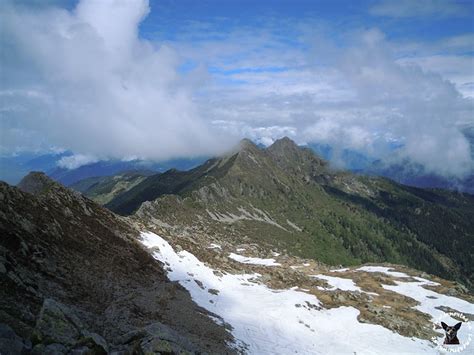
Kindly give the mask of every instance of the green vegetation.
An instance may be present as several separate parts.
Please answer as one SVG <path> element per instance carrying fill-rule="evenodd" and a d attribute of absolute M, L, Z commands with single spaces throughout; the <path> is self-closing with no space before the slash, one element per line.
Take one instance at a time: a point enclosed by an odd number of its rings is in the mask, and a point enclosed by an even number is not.
<path fill-rule="evenodd" d="M 147 177 L 157 173 L 147 170 L 134 170 L 130 171 L 126 171 L 112 176 L 94 177 L 87 178 L 79 181 L 69 187 L 82 193 L 96 202 L 100 204 L 105 204 L 109 202 L 117 196 L 129 190 L 143 181 L 147 178 Z"/>
<path fill-rule="evenodd" d="M 474 274 L 474 199 L 471 195 L 439 190 L 427 190 L 403 186 L 387 179 L 366 177 L 331 170 L 326 163 L 307 149 L 301 148 L 285 137 L 266 149 L 260 149 L 247 140 L 242 143 L 240 150 L 221 159 L 212 159 L 201 166 L 187 172 L 172 170 L 160 175 L 151 176 L 109 202 L 106 206 L 120 214 L 130 214 L 136 211 L 144 201 L 156 201 L 140 208 L 137 217 L 150 221 L 154 218 L 175 225 L 200 228 L 211 235 L 230 238 L 236 243 L 253 241 L 288 253 L 334 265 L 353 265 L 366 262 L 387 262 L 403 264 L 447 278 L 461 281 L 472 289 Z"/>

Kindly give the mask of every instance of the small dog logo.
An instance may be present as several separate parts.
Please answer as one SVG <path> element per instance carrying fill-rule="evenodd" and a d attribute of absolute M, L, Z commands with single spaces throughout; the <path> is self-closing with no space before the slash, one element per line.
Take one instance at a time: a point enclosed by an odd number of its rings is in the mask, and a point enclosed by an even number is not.
<path fill-rule="evenodd" d="M 441 324 L 445 332 L 445 336 L 444 343 L 445 344 L 449 345 L 460 344 L 459 340 L 457 337 L 457 332 L 460 328 L 462 324 L 461 322 L 458 323 L 454 326 L 449 326 L 445 323 L 441 321 Z"/>

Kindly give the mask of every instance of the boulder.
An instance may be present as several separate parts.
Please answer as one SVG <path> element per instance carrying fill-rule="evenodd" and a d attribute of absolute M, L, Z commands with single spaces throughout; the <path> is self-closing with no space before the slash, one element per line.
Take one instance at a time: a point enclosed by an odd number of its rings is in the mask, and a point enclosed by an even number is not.
<path fill-rule="evenodd" d="M 68 353 L 68 350 L 64 345 L 60 344 L 55 343 L 51 344 L 47 344 L 49 345 L 41 344 L 37 344 L 33 349 L 31 353 L 31 355 L 42 355 L 46 354 L 51 355 L 63 355 Z"/>
<path fill-rule="evenodd" d="M 11 327 L 5 324 L 0 323 L 0 355 L 13 355 L 25 353 L 29 352 L 31 349 L 31 343 L 23 339 L 16 334 Z"/>
<path fill-rule="evenodd" d="M 50 353 L 50 351 L 55 351 L 59 354 L 63 349 L 62 347 L 68 351 L 75 354 L 92 354 L 97 355 L 106 354 L 110 351 L 108 345 L 104 338 L 98 334 L 88 331 L 84 325 L 70 308 L 52 299 L 45 299 L 44 301 L 33 332 L 33 340 L 37 345 L 35 348 L 37 353 Z M 53 347 L 47 348 L 50 344 L 59 345 Z"/>
<path fill-rule="evenodd" d="M 86 347 L 91 350 L 93 354 L 107 354 L 108 352 L 108 345 L 104 338 L 98 334 L 86 331 L 83 331 L 83 334 L 81 338 L 78 343 L 79 344 Z"/>
<path fill-rule="evenodd" d="M 67 346 L 74 346 L 81 337 L 81 329 L 85 329 L 80 321 L 68 307 L 52 299 L 45 299 L 42 306 L 33 334 L 33 342 L 36 343 L 49 344 L 58 343 Z"/>
<path fill-rule="evenodd" d="M 186 338 L 182 336 L 169 327 L 159 322 L 155 322 L 139 330 L 133 331 L 122 336 L 118 341 L 121 344 L 132 346 L 134 350 L 134 353 L 153 354 L 191 354 L 200 353 L 199 349 Z"/>

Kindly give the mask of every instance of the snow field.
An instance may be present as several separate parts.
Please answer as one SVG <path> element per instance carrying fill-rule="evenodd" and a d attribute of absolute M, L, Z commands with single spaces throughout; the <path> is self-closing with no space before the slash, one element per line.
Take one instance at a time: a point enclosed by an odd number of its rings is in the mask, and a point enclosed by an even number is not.
<path fill-rule="evenodd" d="M 273 290 L 262 284 L 257 283 L 258 274 L 225 274 L 217 277 L 213 270 L 187 251 L 175 252 L 168 242 L 154 233 L 142 233 L 142 243 L 152 251 L 154 257 L 170 266 L 168 276 L 172 281 L 177 281 L 187 289 L 195 302 L 233 327 L 231 331 L 238 344 L 245 343 L 246 353 L 253 354 L 401 354 L 438 353 L 436 345 L 430 341 L 404 337 L 378 325 L 359 323 L 357 319 L 359 311 L 352 307 L 344 307 L 318 310 L 319 300 L 313 295 L 299 291 L 296 287 L 286 290 Z M 436 317 L 440 311 L 435 309 L 437 302 L 447 302 L 447 306 L 460 310 L 472 310 L 472 305 L 467 302 L 456 299 L 444 299 L 442 295 L 421 288 L 426 280 L 384 287 L 420 300 L 420 310 L 426 311 Z M 316 275 L 323 277 L 335 287 L 354 290 L 358 288 L 351 280 L 331 277 L 324 275 Z M 377 272 L 381 272 L 381 267 L 369 267 Z M 426 298 L 426 295 L 437 296 L 437 300 Z M 384 268 L 384 272 L 396 273 Z M 220 322 L 218 318 L 212 317 L 215 321 Z"/>

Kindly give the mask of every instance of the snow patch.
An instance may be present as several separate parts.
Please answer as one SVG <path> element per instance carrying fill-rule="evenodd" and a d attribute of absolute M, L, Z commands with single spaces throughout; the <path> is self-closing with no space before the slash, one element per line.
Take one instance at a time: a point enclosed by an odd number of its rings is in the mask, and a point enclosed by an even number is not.
<path fill-rule="evenodd" d="M 352 307 L 340 307 L 327 310 L 323 309 L 319 310 L 308 305 L 320 305 L 319 300 L 313 295 L 295 290 L 273 290 L 257 282 L 257 274 L 241 274 L 237 275 L 227 274 L 217 277 L 211 269 L 186 250 L 176 253 L 164 239 L 152 233 L 142 233 L 143 244 L 150 248 L 157 248 L 152 251 L 155 258 L 170 265 L 172 269 L 167 276 L 173 281 L 177 281 L 190 292 L 193 299 L 197 304 L 220 317 L 232 327 L 232 333 L 236 340 L 247 344 L 247 352 L 251 354 L 325 354 L 329 353 L 346 354 L 366 354 L 437 353 L 431 342 L 423 340 L 406 338 L 377 325 L 360 323 L 356 320 L 360 312 Z M 211 294 L 207 290 L 211 288 L 220 291 L 216 294 Z M 204 288 L 199 287 L 194 280 L 199 280 Z M 191 269 L 195 279 L 187 274 Z"/>
<path fill-rule="evenodd" d="M 311 275 L 311 276 L 319 279 L 326 280 L 329 285 L 330 285 L 332 290 L 339 289 L 343 291 L 354 291 L 363 292 L 351 279 L 335 277 L 320 274 L 318 275 Z"/>
<path fill-rule="evenodd" d="M 229 258 L 241 263 L 248 264 L 260 265 L 269 266 L 280 266 L 281 264 L 276 262 L 274 258 L 266 259 L 259 258 L 253 257 L 247 257 L 233 253 L 229 253 Z"/>
<path fill-rule="evenodd" d="M 345 272 L 351 270 L 348 268 L 342 268 L 340 269 L 335 269 L 329 271 L 331 272 Z"/>
<path fill-rule="evenodd" d="M 474 305 L 464 300 L 457 298 L 437 293 L 421 286 L 428 285 L 437 285 L 439 284 L 422 278 L 417 278 L 419 282 L 409 282 L 395 281 L 396 285 L 382 285 L 383 288 L 412 298 L 421 303 L 413 308 L 432 316 L 434 322 L 439 324 L 441 320 L 450 325 L 456 324 L 459 321 L 451 317 L 446 313 L 436 307 L 448 307 L 462 313 L 474 314 Z M 474 328 L 474 321 L 464 322 L 458 335 L 461 344 L 467 343 L 471 335 L 471 340 L 467 348 L 462 351 L 466 353 L 474 354 L 474 341 L 472 331 Z M 442 343 L 444 336 L 440 334 L 438 340 L 438 344 Z"/>
<path fill-rule="evenodd" d="M 409 278 L 410 276 L 404 273 L 393 271 L 391 271 L 393 268 L 378 266 L 364 266 L 357 269 L 357 270 L 361 271 L 370 272 L 377 272 L 386 274 L 390 276 L 402 278 Z"/>

